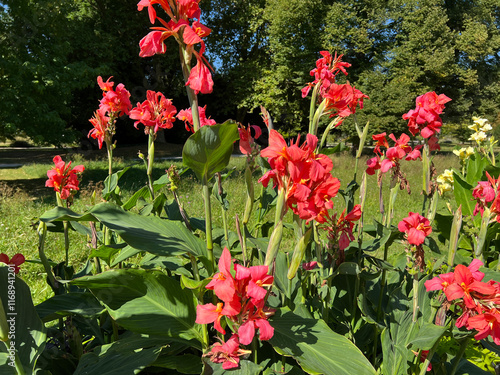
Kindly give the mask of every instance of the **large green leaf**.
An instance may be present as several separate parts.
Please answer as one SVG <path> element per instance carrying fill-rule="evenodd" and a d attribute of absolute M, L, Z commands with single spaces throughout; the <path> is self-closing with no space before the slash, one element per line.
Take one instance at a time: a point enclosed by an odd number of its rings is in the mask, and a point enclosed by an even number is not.
<path fill-rule="evenodd" d="M 376 373 L 375 369 L 356 346 L 345 337 L 338 334 L 331 330 L 323 320 L 319 320 L 308 317 L 306 312 L 300 311 L 293 312 L 288 309 L 284 308 L 279 310 L 270 322 L 274 329 L 274 335 L 270 342 L 279 354 L 295 358 L 305 372 L 312 374 L 359 375 Z"/>
<path fill-rule="evenodd" d="M 146 340 L 132 336 L 122 340 L 116 341 L 111 344 L 100 346 L 96 348 L 91 352 L 85 354 L 81 357 L 74 375 L 91 375 L 96 374 L 119 375 L 136 374 L 156 360 L 161 350 L 160 346 L 144 349 L 143 346 L 148 346 Z M 149 339 L 150 346 L 157 344 L 156 339 Z"/>
<path fill-rule="evenodd" d="M 129 212 L 111 203 L 102 203 L 93 207 L 86 214 L 78 214 L 66 208 L 58 207 L 44 213 L 39 219 L 44 222 L 48 222 L 65 220 L 70 221 L 99 221 L 104 225 L 114 231 L 129 245 L 137 250 L 146 251 L 156 255 L 165 256 L 172 256 L 190 253 L 198 257 L 211 273 L 211 267 L 206 255 L 206 247 L 203 241 L 197 237 L 180 222 L 167 220 L 154 216 L 144 216 Z"/>
<path fill-rule="evenodd" d="M 120 325 L 132 331 L 147 334 L 160 335 L 187 340 L 196 339 L 202 343 L 203 339 L 195 322 L 196 314 L 196 300 L 191 290 L 181 288 L 179 282 L 158 271 L 150 271 L 138 269 L 119 269 L 109 271 L 93 276 L 88 276 L 73 280 L 71 284 L 90 289 L 95 296 L 105 305 L 111 317 Z"/>
<path fill-rule="evenodd" d="M 177 356 L 172 355 L 164 356 L 160 356 L 152 365 L 156 367 L 161 367 L 171 369 L 183 374 L 202 374 L 202 368 L 201 355 L 197 356 L 193 354 L 184 354 Z"/>
<path fill-rule="evenodd" d="M 467 164 L 467 168 L 466 181 L 473 186 L 477 185 L 477 182 L 481 180 L 484 173 L 485 167 L 490 164 L 486 158 L 482 157 L 480 153 L 476 151 L 477 152 L 469 157 Z"/>
<path fill-rule="evenodd" d="M 453 173 L 454 183 L 454 194 L 457 205 L 462 205 L 462 209 L 463 215 L 472 215 L 475 205 L 473 198 L 472 193 L 473 186 L 466 181 L 458 174 L 455 172 Z"/>
<path fill-rule="evenodd" d="M 44 325 L 40 319 L 34 307 L 31 297 L 30 289 L 23 280 L 17 277 L 13 278 L 12 277 L 8 267 L 2 265 L 0 268 L 0 297 L 9 323 L 9 319 L 13 324 L 8 323 L 10 339 L 10 345 L 16 348 L 19 359 L 26 374 L 32 373 L 38 358 L 45 346 L 46 333 Z M 9 374 L 12 368 L 8 363 L 11 363 L 10 359 L 4 355 L 9 352 L 5 342 L 0 342 L 0 374 Z M 16 302 L 13 304 L 8 304 L 9 296 L 14 296 L 10 300 Z"/>
<path fill-rule="evenodd" d="M 81 315 L 85 317 L 94 317 L 101 314 L 104 310 L 104 308 L 94 296 L 90 293 L 86 292 L 87 293 L 68 293 L 54 296 L 44 301 L 35 307 L 41 319 L 46 322 L 63 317 L 68 315 L 75 314 Z"/>
<path fill-rule="evenodd" d="M 212 126 L 205 126 L 200 128 L 197 132 L 190 136 L 184 145 L 182 155 L 184 164 L 193 170 L 199 179 L 208 181 L 213 174 L 222 170 L 226 167 L 229 162 L 233 147 L 233 143 L 239 139 L 238 130 L 238 125 L 233 121 L 229 120 L 224 123 Z"/>

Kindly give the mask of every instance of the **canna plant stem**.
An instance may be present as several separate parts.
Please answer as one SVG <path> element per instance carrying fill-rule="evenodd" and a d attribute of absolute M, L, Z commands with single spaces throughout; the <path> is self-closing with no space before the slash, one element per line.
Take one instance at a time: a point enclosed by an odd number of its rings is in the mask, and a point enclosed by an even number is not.
<path fill-rule="evenodd" d="M 211 201 L 210 203 L 210 190 L 209 190 L 207 178 L 203 177 L 202 180 L 202 185 L 204 201 L 205 218 L 206 234 L 206 239 L 208 258 L 214 269 L 215 269 L 215 261 L 213 251 L 212 228 Z"/>
<path fill-rule="evenodd" d="M 186 89 L 191 109 L 193 122 L 193 129 L 195 133 L 200 127 L 200 121 L 198 107 L 198 101 L 197 96 L 193 90 L 187 84 Z M 188 81 L 191 69 L 190 67 L 191 59 L 191 55 L 187 50 L 185 44 L 180 44 L 179 46 L 180 58 L 184 80 L 186 82 Z"/>

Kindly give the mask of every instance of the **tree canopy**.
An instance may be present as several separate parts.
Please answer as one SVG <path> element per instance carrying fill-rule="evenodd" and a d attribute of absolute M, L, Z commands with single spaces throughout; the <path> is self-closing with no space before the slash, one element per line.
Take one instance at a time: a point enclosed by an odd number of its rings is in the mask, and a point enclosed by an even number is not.
<path fill-rule="evenodd" d="M 497 0 L 424 0 L 396 0 L 386 1 L 364 0 L 203 0 L 201 21 L 213 30 L 206 40 L 209 59 L 214 69 L 214 93 L 201 96 L 200 103 L 208 106 L 207 112 L 220 123 L 229 117 L 242 122 L 255 122 L 261 104 L 267 107 L 280 131 L 291 134 L 307 129 L 309 99 L 302 99 L 300 89 L 312 80 L 309 74 L 322 49 L 344 54 L 344 60 L 352 64 L 345 79 L 370 97 L 362 111 L 357 112 L 358 122 L 371 122 L 371 132 L 401 132 L 406 127 L 401 115 L 414 107 L 415 98 L 429 90 L 452 97 L 443 118 L 446 123 L 465 124 L 474 115 L 486 117 L 495 125 L 500 124 L 500 8 Z M 3 95 L 0 104 L 0 136 L 9 137 L 24 133 L 38 143 L 65 143 L 87 134 L 88 120 L 96 108 L 100 93 L 95 81 L 98 74 L 124 83 L 131 93 L 133 103 L 143 100 L 147 88 L 162 91 L 180 109 L 187 105 L 176 46 L 168 43 L 166 54 L 140 59 L 138 43 L 150 26 L 146 12 L 137 12 L 137 1 L 85 0 L 76 2 L 67 0 L 4 0 L 0 10 L 0 85 Z M 352 127 L 347 120 L 342 128 L 348 135 Z M 181 137 L 180 133 L 169 133 L 171 137 Z"/>

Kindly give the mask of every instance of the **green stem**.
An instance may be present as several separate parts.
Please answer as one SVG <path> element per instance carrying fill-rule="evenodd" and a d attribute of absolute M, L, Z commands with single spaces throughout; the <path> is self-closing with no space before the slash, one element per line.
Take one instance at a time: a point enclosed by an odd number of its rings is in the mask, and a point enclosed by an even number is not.
<path fill-rule="evenodd" d="M 186 89 L 192 113 L 193 125 L 193 129 L 195 133 L 200 127 L 200 121 L 198 107 L 198 101 L 197 96 L 190 86 L 186 86 Z M 187 51 L 186 47 L 183 43 L 179 45 L 180 58 L 184 80 L 186 82 L 188 81 L 191 69 L 190 65 L 191 59 L 191 54 Z"/>
<path fill-rule="evenodd" d="M 315 86 L 313 90 L 311 99 L 310 103 L 309 124 L 309 133 L 315 135 L 317 135 L 313 133 L 314 131 L 314 126 L 313 121 L 316 109 L 317 96 L 318 90 L 320 86 L 320 82 L 318 82 Z"/>
<path fill-rule="evenodd" d="M 113 173 L 112 163 L 113 159 L 113 144 L 110 144 L 110 142 L 106 142 L 106 146 L 108 158 L 108 174 L 110 177 Z"/>
<path fill-rule="evenodd" d="M 154 194 L 154 189 L 152 175 L 153 170 L 154 158 L 155 149 L 154 142 L 156 134 L 151 131 L 151 129 L 150 129 L 148 141 L 148 158 L 147 169 L 148 185 L 150 192 L 152 203 L 155 199 Z"/>
<path fill-rule="evenodd" d="M 65 265 L 69 267 L 69 239 L 68 226 L 68 222 L 63 220 L 64 238 L 65 259 Z M 56 195 L 57 203 L 59 207 L 63 207 L 65 206 L 63 200 L 62 200 L 59 192 L 56 192 Z"/>
<path fill-rule="evenodd" d="M 418 273 L 416 270 L 413 276 L 413 312 L 412 321 L 415 322 L 417 321 L 419 305 L 418 307 L 418 291 L 419 293 L 418 286 L 419 282 Z"/>
<path fill-rule="evenodd" d="M 195 278 L 196 281 L 200 281 L 200 277 L 199 272 L 197 261 L 194 255 L 190 254 L 189 254 L 192 267 L 193 274 Z"/>
<path fill-rule="evenodd" d="M 44 222 L 40 222 L 37 231 L 39 237 L 39 241 L 38 250 L 40 259 L 45 270 L 47 274 L 47 278 L 48 278 L 52 288 L 57 289 L 59 285 L 55 278 L 53 274 L 48 260 L 44 252 L 44 248 L 47 230 L 47 226 Z"/>
<path fill-rule="evenodd" d="M 205 217 L 206 235 L 206 239 L 208 258 L 214 269 L 215 269 L 215 261 L 213 251 L 212 228 L 211 202 L 210 199 L 210 191 L 208 185 L 208 181 L 206 177 L 202 177 L 202 185 L 204 201 Z"/>
<path fill-rule="evenodd" d="M 466 337 L 468 338 L 463 339 L 460 345 L 459 351 L 458 352 L 455 356 L 455 361 L 453 364 L 453 366 L 449 375 L 454 375 L 464 354 L 468 344 L 470 340 L 470 338 Z"/>
<path fill-rule="evenodd" d="M 420 375 L 425 375 L 427 372 L 427 368 L 429 365 L 431 361 L 435 351 L 437 348 L 440 342 L 441 338 L 439 338 L 434 344 L 432 348 L 430 349 L 428 354 L 422 366 L 420 371 Z"/>

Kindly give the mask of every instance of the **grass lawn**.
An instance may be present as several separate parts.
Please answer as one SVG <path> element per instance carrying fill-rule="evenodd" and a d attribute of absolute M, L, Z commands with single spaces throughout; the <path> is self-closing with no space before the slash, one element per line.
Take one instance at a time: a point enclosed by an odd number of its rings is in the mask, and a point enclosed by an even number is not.
<path fill-rule="evenodd" d="M 30 286 L 36 304 L 53 295 L 43 280 L 45 276 L 42 265 L 38 263 L 37 238 L 34 226 L 39 216 L 56 205 L 55 194 L 51 189 L 44 186 L 48 169 L 52 168 L 53 164 L 30 164 L 17 169 L 0 169 L 0 250 L 10 256 L 22 252 L 29 261 L 22 268 L 20 275 Z M 96 194 L 95 202 L 99 202 L 102 182 L 107 177 L 107 161 L 88 161 L 78 157 L 73 159 L 73 165 L 84 164 L 85 168 L 80 192 L 76 196 L 72 209 L 77 212 L 83 212 L 92 206 L 93 195 Z M 422 166 L 421 162 L 403 162 L 402 169 L 407 176 L 412 189 L 411 196 L 405 190 L 398 193 L 393 224 L 397 224 L 409 211 L 418 212 L 422 210 L 423 199 L 421 194 Z M 230 203 L 228 218 L 230 230 L 236 231 L 235 222 L 236 214 L 241 218 L 243 214 L 246 196 L 244 180 L 245 159 L 241 157 L 233 157 L 227 169 L 234 171 L 224 183 Z M 192 173 L 187 172 L 182 176 L 178 193 L 188 215 L 192 217 L 203 217 L 203 205 L 201 187 Z M 131 168 L 120 179 L 123 198 L 129 197 L 137 190 L 146 184 L 146 169 L 142 161 L 117 159 L 113 169 L 117 171 L 127 166 Z M 331 173 L 341 181 L 341 190 L 353 179 L 355 159 L 348 154 L 331 156 L 335 167 Z M 378 189 L 376 176 L 368 176 L 367 196 L 364 216 L 366 224 L 370 224 L 373 219 L 380 220 Z M 87 261 L 89 252 L 88 239 L 72 231 L 70 235 L 70 261 L 77 269 Z M 64 258 L 64 242 L 63 235 L 49 232 L 46 241 L 46 254 L 52 261 L 61 262 Z M 452 154 L 434 156 L 434 163 L 438 174 L 445 169 L 459 166 L 458 158 Z M 158 178 L 173 164 L 182 167 L 182 161 L 163 161 L 155 163 L 154 177 Z M 214 228 L 222 227 L 221 207 L 214 198 L 212 204 Z M 291 231 L 285 237 L 282 249 L 289 251 L 293 249 L 293 239 Z M 383 182 L 383 192 L 384 202 L 388 202 L 390 178 L 385 175 Z M 335 206 L 340 213 L 344 207 L 343 199 L 339 194 L 335 199 Z M 358 183 L 365 166 L 367 156 L 359 161 Z M 258 170 L 254 177 L 256 198 L 260 190 L 260 185 L 257 181 L 261 174 Z M 447 212 L 445 200 L 439 200 L 438 212 Z M 268 219 L 273 220 L 274 211 Z M 167 196 L 171 198 L 171 193 L 167 191 Z"/>

